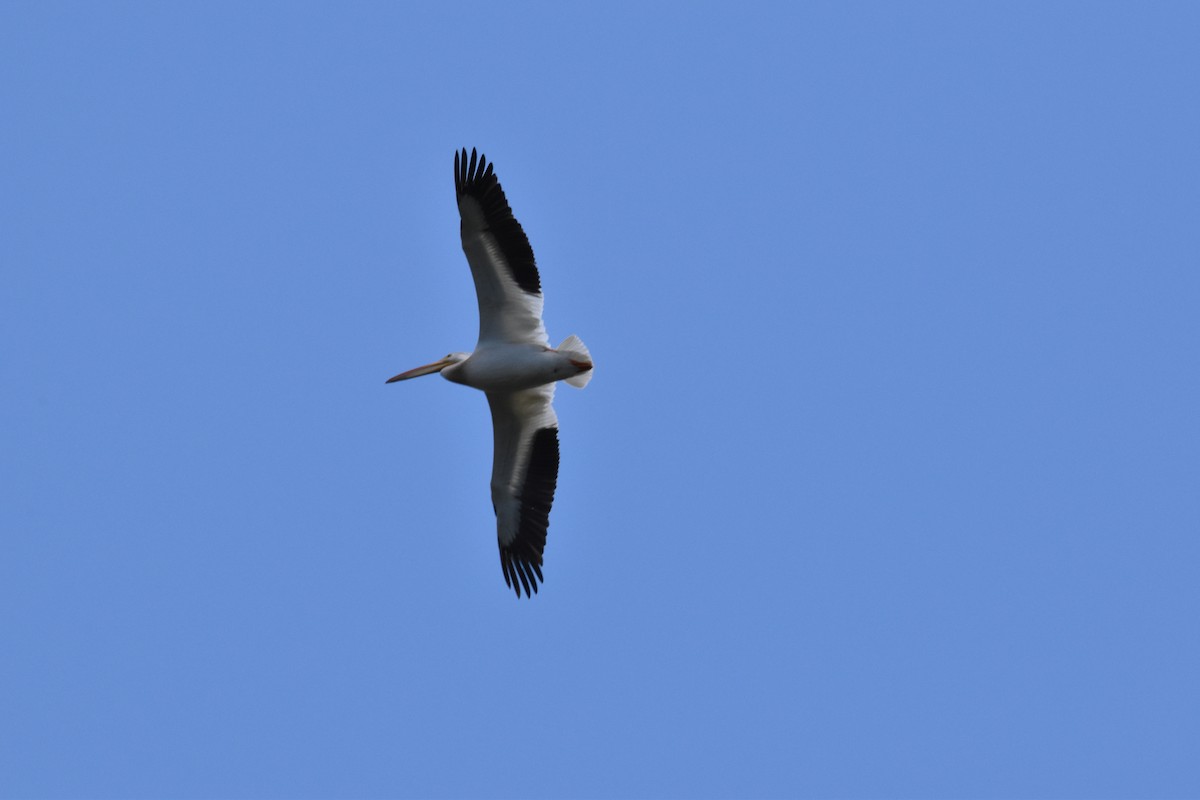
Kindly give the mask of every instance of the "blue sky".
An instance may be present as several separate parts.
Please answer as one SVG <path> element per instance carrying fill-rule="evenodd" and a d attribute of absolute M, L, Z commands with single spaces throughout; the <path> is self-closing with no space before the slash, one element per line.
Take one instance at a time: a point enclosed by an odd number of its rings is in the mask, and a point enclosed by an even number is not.
<path fill-rule="evenodd" d="M 1194 4 L 257 4 L 4 3 L 0 21 L 0 797 L 1200 797 L 1200 357 L 1200 11 Z M 502 583 L 488 491 L 491 422 L 482 395 L 436 378 L 385 387 L 387 376 L 475 343 L 476 312 L 453 200 L 452 153 L 464 145 L 489 154 L 540 260 L 551 339 L 580 334 L 598 365 L 591 385 L 557 392 L 563 455 L 541 595 L 517 602 Z"/>

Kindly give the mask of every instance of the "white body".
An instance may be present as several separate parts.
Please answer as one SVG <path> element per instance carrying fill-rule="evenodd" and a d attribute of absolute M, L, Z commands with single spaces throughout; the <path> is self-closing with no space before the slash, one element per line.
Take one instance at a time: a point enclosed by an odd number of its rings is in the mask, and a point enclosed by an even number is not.
<path fill-rule="evenodd" d="M 462 384 L 488 392 L 515 392 L 567 379 L 587 371 L 571 361 L 574 354 L 561 352 L 544 346 L 527 344 L 513 344 L 501 342 L 481 342 L 475 351 L 463 361 L 443 369 L 441 374 L 449 381 Z"/>

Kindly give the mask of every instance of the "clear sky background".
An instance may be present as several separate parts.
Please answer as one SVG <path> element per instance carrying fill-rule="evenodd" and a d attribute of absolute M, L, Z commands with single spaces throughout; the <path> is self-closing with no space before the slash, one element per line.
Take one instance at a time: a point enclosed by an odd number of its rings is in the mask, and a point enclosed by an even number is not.
<path fill-rule="evenodd" d="M 1199 797 L 1200 777 L 1200 5 L 1182 4 L 128 4 L 4 3 L 0 13 L 0 797 Z M 387 376 L 475 343 L 476 301 L 458 239 L 451 156 L 462 145 L 490 156 L 541 264 L 551 339 L 580 334 L 598 365 L 588 389 L 558 389 L 563 455 L 540 596 L 518 602 L 502 582 L 489 497 L 491 423 L 483 395 L 437 378 L 385 387 Z"/>

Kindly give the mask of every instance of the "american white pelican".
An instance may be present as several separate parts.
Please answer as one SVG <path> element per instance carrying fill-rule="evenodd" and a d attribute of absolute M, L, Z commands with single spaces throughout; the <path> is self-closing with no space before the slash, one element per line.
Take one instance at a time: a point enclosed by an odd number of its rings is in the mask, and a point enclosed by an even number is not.
<path fill-rule="evenodd" d="M 491 164 L 473 149 L 468 162 L 465 148 L 455 155 L 455 189 L 461 220 L 461 241 L 476 287 L 480 320 L 479 337 L 473 353 L 452 352 L 440 360 L 391 377 L 389 383 L 438 372 L 446 379 L 485 391 L 490 406 L 494 431 L 494 457 L 491 486 L 502 568 L 506 583 L 520 598 L 523 587 L 527 597 L 537 592 L 551 507 L 556 487 L 559 459 L 557 419 L 552 402 L 557 380 L 582 389 L 594 374 L 591 356 L 582 341 L 572 334 L 557 348 L 551 348 L 542 319 L 543 298 L 538 270 L 528 238 L 513 214 Z"/>

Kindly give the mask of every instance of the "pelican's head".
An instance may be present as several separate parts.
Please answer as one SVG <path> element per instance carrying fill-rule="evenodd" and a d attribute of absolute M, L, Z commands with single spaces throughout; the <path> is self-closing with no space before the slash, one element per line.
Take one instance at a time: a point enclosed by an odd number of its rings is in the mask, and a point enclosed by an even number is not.
<path fill-rule="evenodd" d="M 441 372 L 448 367 L 456 365 L 466 360 L 470 354 L 461 352 L 453 352 L 432 363 L 412 369 L 397 375 L 387 380 L 386 383 L 392 383 L 434 373 Z"/>

